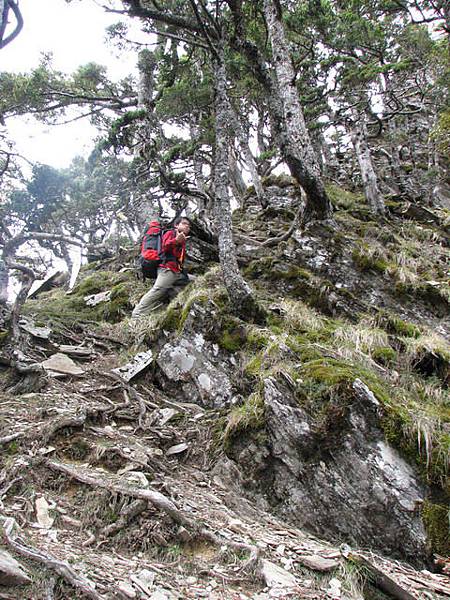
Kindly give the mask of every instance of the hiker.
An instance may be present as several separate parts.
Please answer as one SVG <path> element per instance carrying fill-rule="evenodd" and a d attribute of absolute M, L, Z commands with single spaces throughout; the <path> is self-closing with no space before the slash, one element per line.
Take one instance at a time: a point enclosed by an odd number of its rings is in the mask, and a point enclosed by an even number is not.
<path fill-rule="evenodd" d="M 174 223 L 174 229 L 168 230 L 162 235 L 161 248 L 161 261 L 158 267 L 156 280 L 153 286 L 141 299 L 132 312 L 131 318 L 135 319 L 149 314 L 157 308 L 161 306 L 164 300 L 171 295 L 176 295 L 177 291 L 183 286 L 189 284 L 189 278 L 183 271 L 183 264 L 185 256 L 186 240 L 190 231 L 191 223 L 187 217 L 178 217 Z"/>

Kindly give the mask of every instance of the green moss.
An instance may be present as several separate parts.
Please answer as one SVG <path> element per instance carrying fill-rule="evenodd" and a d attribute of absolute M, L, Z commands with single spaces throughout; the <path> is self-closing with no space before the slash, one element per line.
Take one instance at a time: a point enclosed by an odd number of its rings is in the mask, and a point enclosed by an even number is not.
<path fill-rule="evenodd" d="M 130 292 L 129 287 L 124 283 L 120 283 L 112 288 L 110 298 L 108 302 L 99 305 L 99 315 L 102 320 L 114 323 L 121 320 L 130 312 L 131 306 L 129 299 Z"/>
<path fill-rule="evenodd" d="M 292 280 L 303 279 L 310 280 L 312 277 L 312 273 L 305 269 L 299 267 L 295 265 L 287 265 L 282 268 L 280 266 L 272 271 L 272 276 L 279 279 Z"/>
<path fill-rule="evenodd" d="M 405 431 L 409 431 L 413 425 L 413 421 L 411 415 L 404 405 L 393 404 L 388 411 L 385 412 L 382 418 L 382 425 L 386 440 L 395 447 L 402 450 L 412 458 L 417 459 L 417 449 L 411 445 L 409 437 L 405 435 Z"/>
<path fill-rule="evenodd" d="M 435 286 L 423 280 L 420 284 L 413 286 L 414 290 L 411 290 L 415 295 L 433 306 L 441 306 L 446 312 L 450 305 L 450 291 L 448 285 Z"/>
<path fill-rule="evenodd" d="M 66 294 L 62 289 L 56 289 L 40 294 L 38 298 L 26 302 L 23 309 L 25 314 L 32 314 L 35 320 L 58 327 L 59 323 L 68 326 L 79 323 L 97 323 L 101 321 L 106 321 L 116 323 L 128 315 L 131 308 L 130 299 L 136 289 L 136 283 L 131 273 L 117 273 L 110 271 L 100 271 L 87 277 L 75 288 L 71 294 Z M 94 306 L 87 306 L 84 297 L 101 292 L 111 290 L 110 301 L 102 302 Z"/>
<path fill-rule="evenodd" d="M 371 353 L 372 358 L 376 361 L 383 365 L 390 365 L 396 362 L 397 358 L 397 353 L 392 347 L 388 346 L 380 346 L 373 349 Z"/>
<path fill-rule="evenodd" d="M 6 448 L 6 453 L 11 456 L 17 454 L 19 451 L 19 445 L 17 441 L 13 441 L 9 443 Z"/>
<path fill-rule="evenodd" d="M 194 303 L 199 304 L 205 304 L 208 302 L 209 298 L 206 292 L 204 293 L 196 293 L 188 298 L 184 304 L 181 311 L 178 324 L 178 331 L 182 330 L 187 319 L 191 311 L 192 307 Z"/>
<path fill-rule="evenodd" d="M 245 277 L 253 279 L 259 278 L 272 279 L 276 279 L 276 276 L 272 276 L 273 268 L 276 261 L 275 257 L 271 256 L 267 256 L 256 260 L 251 261 L 249 265 L 244 268 L 243 272 Z"/>
<path fill-rule="evenodd" d="M 99 293 L 107 290 L 111 286 L 114 273 L 104 271 L 100 271 L 87 277 L 74 288 L 73 293 L 74 295 L 82 297 Z"/>
<path fill-rule="evenodd" d="M 332 386 L 341 383 L 351 383 L 358 378 L 364 381 L 375 395 L 379 401 L 389 403 L 389 395 L 380 380 L 370 371 L 358 365 L 332 358 L 326 357 L 322 357 L 308 362 L 301 367 L 300 373 L 307 377 Z"/>
<path fill-rule="evenodd" d="M 417 326 L 412 323 L 403 320 L 395 315 L 383 311 L 379 311 L 377 318 L 377 324 L 389 333 L 405 337 L 416 338 L 420 337 L 421 331 Z"/>
<path fill-rule="evenodd" d="M 450 495 L 450 482 L 448 477 L 450 464 L 450 435 L 447 431 L 442 430 L 435 435 L 430 464 L 426 464 L 427 470 L 430 474 L 433 481 L 441 485 L 449 497 Z M 444 427 L 448 426 L 450 420 L 449 415 L 449 411 L 447 410 L 446 418 L 443 419 Z"/>
<path fill-rule="evenodd" d="M 346 210 L 353 209 L 358 206 L 362 205 L 364 202 L 364 198 L 362 194 L 349 191 L 337 185 L 330 184 L 326 186 L 326 191 L 329 198 L 333 205 L 338 208 Z"/>
<path fill-rule="evenodd" d="M 162 330 L 173 331 L 177 330 L 180 322 L 181 312 L 179 306 L 175 304 L 170 304 L 166 309 L 160 323 L 160 327 Z"/>
<path fill-rule="evenodd" d="M 369 244 L 361 242 L 357 244 L 352 253 L 353 260 L 359 269 L 363 271 L 373 270 L 381 273 L 385 273 L 389 266 L 389 263 L 385 257 L 383 257 L 377 249 L 371 248 Z"/>
<path fill-rule="evenodd" d="M 313 276 L 310 271 L 301 267 L 283 262 L 278 257 L 272 256 L 265 256 L 251 262 L 244 270 L 244 276 L 254 279 L 261 278 L 268 281 L 279 280 L 293 281 L 300 280 L 310 280 Z"/>
<path fill-rule="evenodd" d="M 221 334 L 217 341 L 220 347 L 230 352 L 235 352 L 243 348 L 247 340 L 247 334 L 246 329 L 238 319 L 231 317 L 226 318 L 222 318 L 220 323 L 221 327 Z"/>
<path fill-rule="evenodd" d="M 244 368 L 244 374 L 252 376 L 257 376 L 261 374 L 263 367 L 263 354 L 258 354 L 249 360 L 246 364 Z"/>
<path fill-rule="evenodd" d="M 450 525 L 449 521 L 450 517 L 448 506 L 444 506 L 425 501 L 422 508 L 422 516 L 427 533 L 431 546 L 432 551 L 444 557 L 450 555 Z"/>
<path fill-rule="evenodd" d="M 246 349 L 253 350 L 260 350 L 266 348 L 270 342 L 270 333 L 268 330 L 264 330 L 257 327 L 250 327 L 247 329 L 246 342 Z"/>
<path fill-rule="evenodd" d="M 192 289 L 194 288 L 189 287 L 178 295 L 166 308 L 160 322 L 160 328 L 169 331 L 174 331 L 181 332 L 190 313 L 194 304 L 206 304 L 209 300 L 209 295 L 205 292 L 197 292 Z"/>

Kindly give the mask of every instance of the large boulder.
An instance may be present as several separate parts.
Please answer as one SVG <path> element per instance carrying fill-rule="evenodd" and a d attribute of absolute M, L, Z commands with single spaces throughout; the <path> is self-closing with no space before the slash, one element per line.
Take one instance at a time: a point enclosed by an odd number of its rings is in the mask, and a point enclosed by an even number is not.
<path fill-rule="evenodd" d="M 344 416 L 340 415 L 337 429 L 326 434 L 318 429 L 311 416 L 301 407 L 286 386 L 271 377 L 264 380 L 265 428 L 264 448 L 253 440 L 241 438 L 235 442 L 232 454 L 241 472 L 239 479 L 247 493 L 261 499 L 281 516 L 296 524 L 324 537 L 341 540 L 355 546 L 368 546 L 390 555 L 417 561 L 427 557 L 426 536 L 419 511 L 425 492 L 417 475 L 393 447 L 386 442 L 380 424 L 381 406 L 367 386 L 358 379 L 353 384 L 352 397 Z M 220 477 L 220 466 L 217 471 Z"/>

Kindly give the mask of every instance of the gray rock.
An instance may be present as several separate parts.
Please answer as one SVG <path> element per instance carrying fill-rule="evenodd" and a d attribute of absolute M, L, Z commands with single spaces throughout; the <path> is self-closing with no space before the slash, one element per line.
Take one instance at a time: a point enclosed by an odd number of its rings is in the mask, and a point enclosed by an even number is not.
<path fill-rule="evenodd" d="M 380 425 L 381 409 L 379 402 L 364 382 L 358 379 L 353 383 L 354 399 L 346 409 L 345 415 L 337 430 L 322 432 L 316 430 L 310 416 L 301 408 L 289 387 L 268 377 L 264 383 L 264 393 L 267 439 L 257 452 L 252 441 L 236 445 L 236 460 L 242 475 L 233 479 L 257 502 L 260 496 L 277 505 L 277 513 L 297 525 L 327 538 L 338 538 L 351 544 L 368 546 L 396 556 L 406 557 L 416 561 L 426 557 L 426 535 L 417 507 L 424 495 L 423 487 L 418 476 L 393 447 L 386 442 Z M 270 475 L 270 486 L 253 485 L 262 472 Z"/>
<path fill-rule="evenodd" d="M 334 559 L 328 559 L 320 556 L 310 555 L 308 556 L 301 556 L 299 559 L 302 564 L 307 567 L 314 570 L 322 572 L 328 572 L 335 569 L 339 566 L 339 561 Z"/>
<path fill-rule="evenodd" d="M 34 337 L 41 339 L 48 340 L 51 334 L 51 329 L 47 327 L 36 326 L 30 321 L 24 318 L 19 321 L 20 328 L 29 333 Z"/>
<path fill-rule="evenodd" d="M 184 395 L 189 401 L 194 402 L 206 407 L 220 407 L 230 402 L 233 395 L 230 381 L 216 356 L 213 345 L 205 341 L 201 335 L 188 333 L 176 342 L 169 342 L 164 345 L 157 358 L 157 363 L 165 376 L 169 381 L 182 383 Z"/>
<path fill-rule="evenodd" d="M 133 599 L 137 597 L 136 591 L 130 583 L 126 582 L 121 582 L 118 586 L 118 590 L 127 598 Z"/>
<path fill-rule="evenodd" d="M 166 455 L 169 456 L 181 453 L 187 450 L 189 446 L 185 443 L 181 443 L 176 445 L 172 446 L 166 451 Z"/>
<path fill-rule="evenodd" d="M 47 372 L 60 374 L 63 375 L 73 375 L 75 376 L 84 374 L 84 370 L 75 363 L 71 358 L 64 354 L 60 353 L 55 353 L 48 359 L 42 362 L 41 364 Z"/>
<path fill-rule="evenodd" d="M 128 382 L 139 374 L 146 370 L 153 362 L 153 354 L 151 350 L 147 350 L 149 351 L 137 353 L 134 358 L 128 363 L 120 367 L 111 370 L 111 374 L 112 373 L 119 377 L 122 381 Z"/>
<path fill-rule="evenodd" d="M 87 306 L 95 306 L 100 303 L 109 301 L 111 296 L 111 290 L 106 291 L 102 292 L 96 294 L 90 295 L 83 298 Z"/>
<path fill-rule="evenodd" d="M 261 562 L 261 574 L 265 582 L 268 587 L 281 587 L 286 588 L 295 587 L 297 584 L 296 578 L 290 573 L 281 567 L 267 560 L 263 559 Z"/>

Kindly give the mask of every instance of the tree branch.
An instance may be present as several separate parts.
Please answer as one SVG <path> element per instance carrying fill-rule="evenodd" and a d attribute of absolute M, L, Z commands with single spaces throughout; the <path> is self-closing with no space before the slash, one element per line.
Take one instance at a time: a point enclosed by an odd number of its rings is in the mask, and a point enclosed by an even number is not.
<path fill-rule="evenodd" d="M 5 0 L 5 6 L 4 11 L 2 17 L 0 32 L 0 49 L 4 47 L 14 39 L 19 34 L 22 29 L 23 25 L 23 18 L 19 9 L 18 4 L 13 1 L 15 0 Z M 12 33 L 10 33 L 7 37 L 3 39 L 3 35 L 4 35 L 7 24 L 7 17 L 10 8 L 12 10 L 16 18 L 16 26 Z"/>

